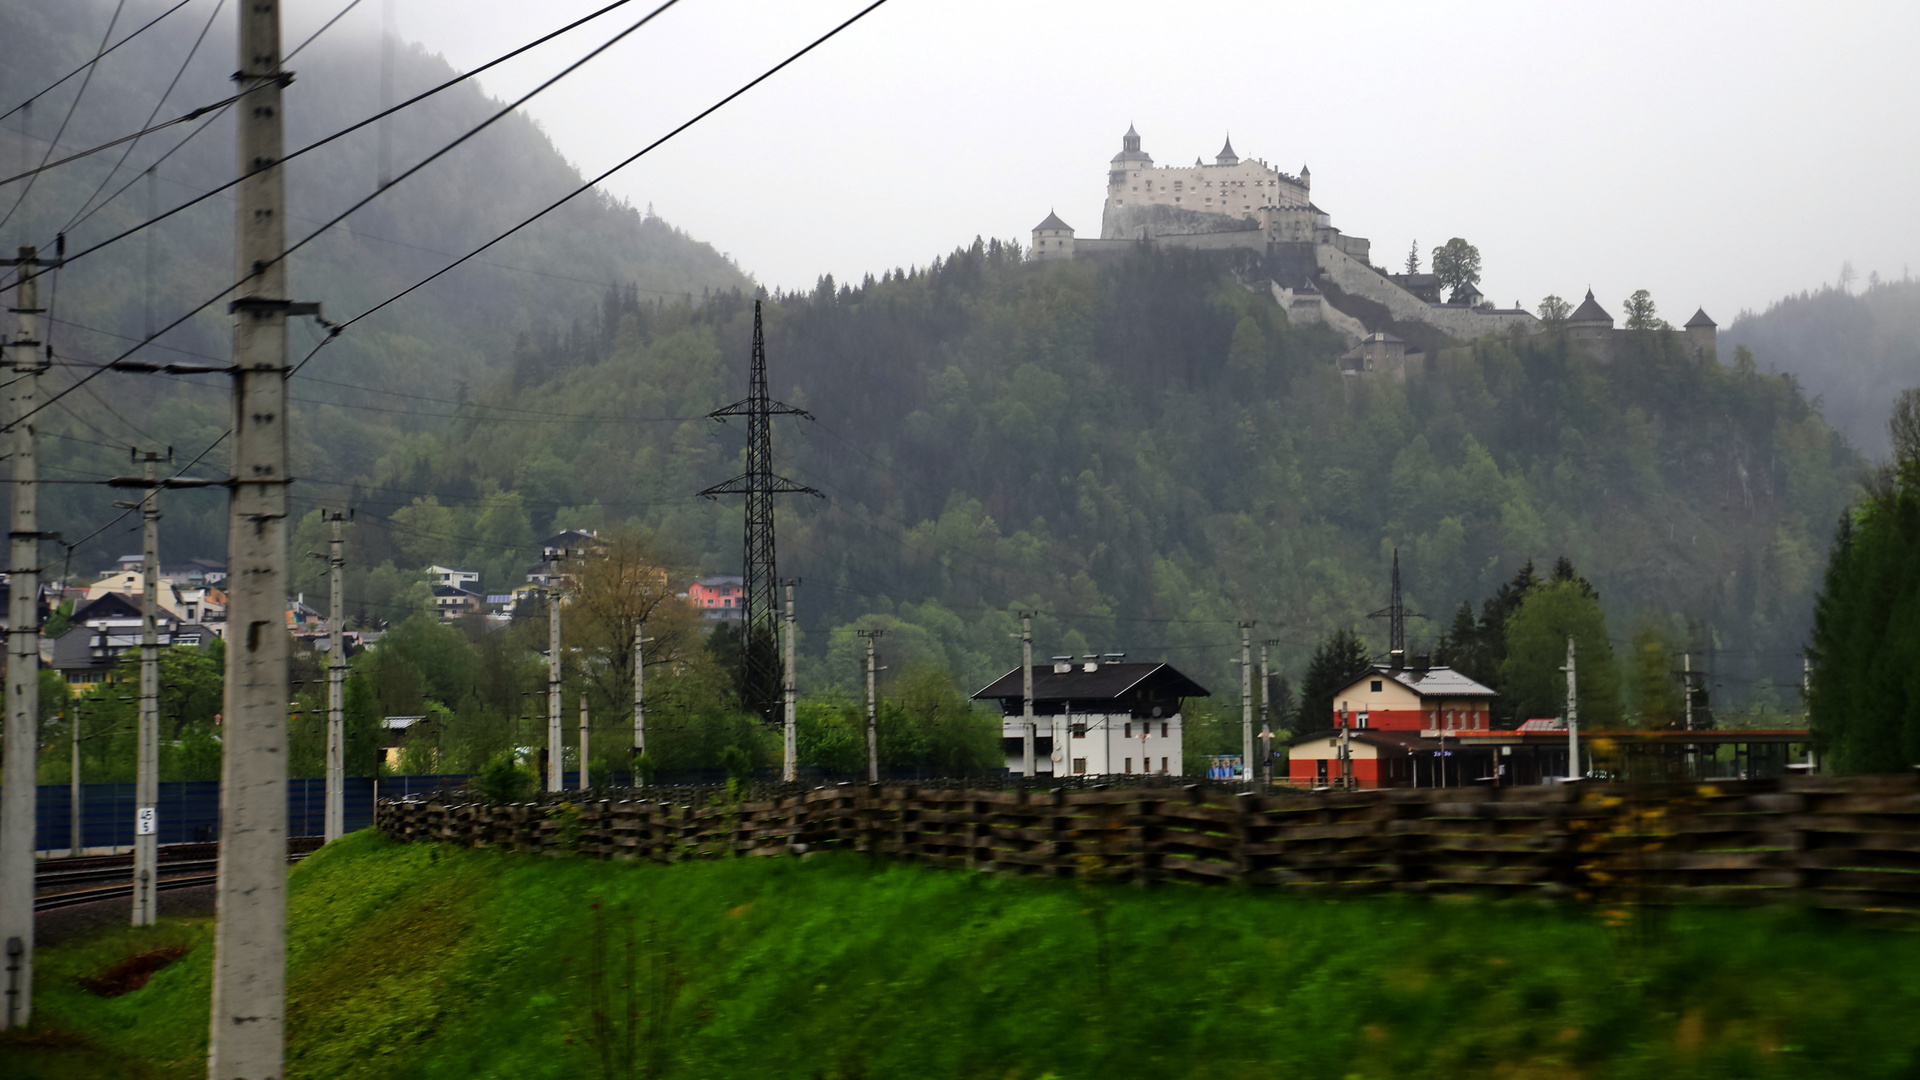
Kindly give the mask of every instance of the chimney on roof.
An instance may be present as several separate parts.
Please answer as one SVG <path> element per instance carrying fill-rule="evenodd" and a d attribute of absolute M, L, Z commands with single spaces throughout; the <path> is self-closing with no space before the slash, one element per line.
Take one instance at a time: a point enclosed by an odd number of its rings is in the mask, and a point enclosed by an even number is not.
<path fill-rule="evenodd" d="M 1405 657 L 1404 650 L 1396 649 L 1390 651 L 1389 656 L 1389 670 L 1395 672 L 1401 671 L 1404 667 Z"/>
<path fill-rule="evenodd" d="M 1052 660 L 1052 669 L 1054 673 L 1070 673 L 1072 669 L 1073 656 L 1055 656 L 1051 658 Z"/>
<path fill-rule="evenodd" d="M 1430 669 L 1430 654 L 1415 654 L 1412 661 L 1414 670 L 1418 673 L 1424 674 Z"/>
<path fill-rule="evenodd" d="M 1099 662 L 1099 658 L 1098 654 L 1091 654 L 1082 657 L 1082 672 L 1091 673 L 1098 670 Z"/>

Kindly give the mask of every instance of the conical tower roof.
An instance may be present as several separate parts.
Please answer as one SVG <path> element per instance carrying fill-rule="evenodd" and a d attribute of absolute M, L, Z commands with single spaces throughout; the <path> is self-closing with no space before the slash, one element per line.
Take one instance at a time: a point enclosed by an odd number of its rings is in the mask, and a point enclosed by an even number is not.
<path fill-rule="evenodd" d="M 1613 317 L 1598 304 L 1591 289 L 1589 289 L 1582 304 L 1570 315 L 1568 322 L 1572 324 L 1591 323 L 1602 323 L 1610 325 L 1614 322 Z"/>
<path fill-rule="evenodd" d="M 1704 307 L 1697 309 L 1695 314 L 1685 325 L 1685 329 L 1694 329 L 1700 327 L 1712 328 L 1718 326 L 1704 311 Z"/>
<path fill-rule="evenodd" d="M 1217 156 L 1217 161 L 1226 164 L 1237 163 L 1238 157 L 1232 148 L 1229 134 L 1223 147 Z"/>
<path fill-rule="evenodd" d="M 1035 227 L 1035 231 L 1054 229 L 1073 231 L 1072 227 L 1058 218 L 1057 214 L 1050 210 L 1049 215 L 1040 224 Z"/>

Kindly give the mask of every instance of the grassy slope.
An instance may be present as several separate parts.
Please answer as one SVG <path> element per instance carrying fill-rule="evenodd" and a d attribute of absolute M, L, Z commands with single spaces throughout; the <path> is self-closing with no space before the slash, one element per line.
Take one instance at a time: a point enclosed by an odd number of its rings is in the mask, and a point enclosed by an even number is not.
<path fill-rule="evenodd" d="M 1091 888 L 868 863 L 855 855 L 642 867 L 400 845 L 359 834 L 294 870 L 289 1077 L 600 1077 L 589 996 L 595 901 L 606 918 L 608 984 L 624 983 L 624 913 L 634 914 L 636 1009 L 666 1034 L 640 1040 L 665 1058 L 665 1075 L 692 1077 L 1530 1077 L 1909 1076 L 1920 1059 L 1920 1032 L 1910 1023 L 1920 984 L 1920 937 L 1787 913 L 1684 911 L 1651 925 L 1574 907 L 1310 900 L 1254 892 Z M 39 1050 L 0 1043 L 0 1071 L 17 1078 L 141 1073 L 112 1056 L 135 1058 L 156 1077 L 203 1075 L 209 950 L 201 947 L 136 993 L 103 1002 L 74 988 L 74 978 L 159 940 L 208 939 L 200 922 L 113 933 L 42 957 L 40 1024 L 87 1040 L 41 1034 Z"/>

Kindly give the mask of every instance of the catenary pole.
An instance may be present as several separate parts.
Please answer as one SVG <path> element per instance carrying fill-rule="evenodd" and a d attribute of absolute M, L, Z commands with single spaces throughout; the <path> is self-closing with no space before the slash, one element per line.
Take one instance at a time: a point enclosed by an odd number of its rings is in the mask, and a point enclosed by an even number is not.
<path fill-rule="evenodd" d="M 140 504 L 143 525 L 142 570 L 142 629 L 136 772 L 132 926 L 151 926 L 156 920 L 158 760 L 159 690 L 159 645 L 158 620 L 160 571 L 158 541 L 159 510 L 157 469 L 160 455 L 149 450 L 144 461 L 145 492 Z"/>
<path fill-rule="evenodd" d="M 637 619 L 633 661 L 634 669 L 634 695 L 633 704 L 634 726 L 631 754 L 635 773 L 631 780 L 635 787 L 642 785 L 638 772 L 640 759 L 646 752 L 646 742 L 644 700 L 644 645 L 649 639 L 645 637 L 645 619 Z"/>
<path fill-rule="evenodd" d="M 1251 790 L 1255 784 L 1253 763 L 1254 759 L 1253 719 L 1251 670 L 1251 630 L 1255 624 L 1249 621 L 1240 623 L 1241 644 L 1243 737 L 1243 773 L 1247 787 Z"/>
<path fill-rule="evenodd" d="M 327 729 L 324 840 L 329 843 L 344 836 L 344 680 L 346 672 L 344 597 L 343 592 L 344 562 L 343 515 L 335 511 L 327 514 L 331 527 L 328 560 L 330 576 L 329 652 L 328 663 L 328 724 Z"/>
<path fill-rule="evenodd" d="M 1022 629 L 1022 719 L 1023 777 L 1033 778 L 1037 771 L 1035 752 L 1035 720 L 1033 707 L 1032 613 L 1024 611 L 1021 615 Z"/>
<path fill-rule="evenodd" d="M 579 732 L 579 749 L 578 754 L 579 764 L 578 789 L 583 792 L 589 790 L 589 707 L 587 694 L 583 691 L 580 697 Z"/>
<path fill-rule="evenodd" d="M 782 778 L 783 782 L 793 782 L 797 777 L 797 697 L 795 651 L 796 639 L 795 602 L 795 586 L 800 583 L 798 579 L 784 579 L 785 606 L 783 632 L 784 670 L 784 704 Z"/>
<path fill-rule="evenodd" d="M 78 857 L 82 854 L 84 816 L 81 751 L 81 715 L 80 704 L 77 698 L 73 704 L 73 723 L 70 730 L 70 783 L 69 787 L 70 811 L 70 856 Z"/>
<path fill-rule="evenodd" d="M 286 368 L 285 182 L 282 97 L 287 77 L 281 66 L 278 0 L 247 0 L 239 5 L 236 87 L 249 104 L 238 110 L 237 158 L 242 180 L 236 189 L 236 278 L 243 281 L 230 308 L 234 318 L 233 462 L 229 520 L 230 581 L 217 902 L 209 1059 L 209 1080 L 263 1080 L 282 1076 L 284 1049 L 286 889 L 286 764 L 289 636 L 285 629 L 288 570 L 288 454 Z"/>
<path fill-rule="evenodd" d="M 548 761 L 546 789 L 551 792 L 563 791 L 563 764 L 562 707 L 561 598 L 558 588 L 550 584 L 548 597 L 549 617 L 548 688 Z"/>
<path fill-rule="evenodd" d="M 1260 699 L 1262 784 L 1269 789 L 1272 784 L 1272 735 L 1270 698 L 1272 686 L 1270 668 L 1270 647 L 1277 642 L 1273 639 L 1264 639 L 1261 644 L 1260 665 Z"/>
<path fill-rule="evenodd" d="M 4 941 L 7 975 L 4 1027 L 26 1026 L 31 1017 L 35 923 L 33 906 L 38 722 L 39 619 L 38 612 L 39 520 L 37 510 L 37 422 L 32 418 L 40 405 L 40 376 L 47 366 L 38 331 L 38 272 L 43 264 L 34 247 L 22 246 L 14 263 L 21 282 L 16 291 L 15 333 L 6 350 L 13 436 L 10 442 L 13 478 L 4 771 L 0 773 L 0 940 Z"/>
<path fill-rule="evenodd" d="M 859 635 L 866 639 L 867 734 L 868 762 L 868 780 L 873 783 L 878 783 L 876 680 L 876 665 L 875 640 L 886 631 L 878 629 L 858 630 Z"/>
<path fill-rule="evenodd" d="M 1567 649 L 1565 671 L 1567 676 L 1566 707 L 1569 747 L 1569 764 L 1567 781 L 1578 781 L 1580 777 L 1576 669 L 1576 652 L 1573 638 L 1570 634 L 1567 638 Z"/>

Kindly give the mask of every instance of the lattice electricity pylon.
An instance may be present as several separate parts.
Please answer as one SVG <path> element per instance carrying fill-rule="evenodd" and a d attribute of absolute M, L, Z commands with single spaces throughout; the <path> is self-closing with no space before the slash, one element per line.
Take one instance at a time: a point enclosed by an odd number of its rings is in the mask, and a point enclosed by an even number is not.
<path fill-rule="evenodd" d="M 774 594 L 779 582 L 776 559 L 773 495 L 788 493 L 825 497 L 818 491 L 773 473 L 769 419 L 774 415 L 812 416 L 807 411 L 769 400 L 760 302 L 755 300 L 749 396 L 707 415 L 723 422 L 727 417 L 746 416 L 749 424 L 746 472 L 698 493 L 711 499 L 735 493 L 746 497 L 743 580 L 742 665 L 739 682 L 743 706 L 772 724 L 781 721 L 783 675 L 779 646 L 780 608 Z"/>
<path fill-rule="evenodd" d="M 1393 555 L 1390 602 L 1388 607 L 1369 614 L 1368 618 L 1387 618 L 1389 622 L 1389 657 L 1397 653 L 1404 661 L 1405 655 L 1405 623 L 1408 618 L 1426 618 L 1423 614 L 1407 611 L 1402 600 L 1401 577 L 1396 548 Z"/>

